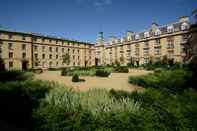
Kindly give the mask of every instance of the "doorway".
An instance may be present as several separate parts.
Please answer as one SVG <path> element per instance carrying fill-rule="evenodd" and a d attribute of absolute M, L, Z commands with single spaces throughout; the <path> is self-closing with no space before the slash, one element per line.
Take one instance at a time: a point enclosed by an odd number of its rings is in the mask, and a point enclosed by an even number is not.
<path fill-rule="evenodd" d="M 22 70 L 27 70 L 28 65 L 28 61 L 22 61 Z"/>

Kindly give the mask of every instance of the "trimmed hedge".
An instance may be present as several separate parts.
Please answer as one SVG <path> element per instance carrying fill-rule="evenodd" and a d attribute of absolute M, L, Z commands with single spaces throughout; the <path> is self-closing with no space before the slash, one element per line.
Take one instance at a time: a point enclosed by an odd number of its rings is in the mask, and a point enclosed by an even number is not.
<path fill-rule="evenodd" d="M 73 82 L 80 82 L 79 76 L 76 74 L 74 76 L 73 74 L 72 81 Z"/>
<path fill-rule="evenodd" d="M 109 73 L 108 71 L 99 69 L 100 70 L 96 70 L 96 76 L 101 77 L 108 77 L 110 75 L 110 71 Z"/>
<path fill-rule="evenodd" d="M 129 71 L 128 67 L 120 66 L 116 66 L 118 67 L 115 67 L 113 71 L 119 73 L 128 73 Z"/>

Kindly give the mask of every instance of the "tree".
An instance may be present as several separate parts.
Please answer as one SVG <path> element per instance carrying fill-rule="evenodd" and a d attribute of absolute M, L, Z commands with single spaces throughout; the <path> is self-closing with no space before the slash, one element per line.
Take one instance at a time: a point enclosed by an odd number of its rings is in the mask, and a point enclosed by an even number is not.
<path fill-rule="evenodd" d="M 70 55 L 67 53 L 62 56 L 63 60 L 63 64 L 64 63 L 68 65 L 70 64 Z"/>

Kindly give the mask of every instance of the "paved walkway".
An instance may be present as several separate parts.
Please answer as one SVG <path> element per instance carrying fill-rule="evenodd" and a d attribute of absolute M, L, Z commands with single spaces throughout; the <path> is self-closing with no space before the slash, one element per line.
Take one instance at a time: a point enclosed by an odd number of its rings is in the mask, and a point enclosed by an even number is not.
<path fill-rule="evenodd" d="M 141 87 L 134 85 L 128 83 L 128 77 L 131 76 L 135 76 L 142 75 L 150 73 L 150 71 L 149 71 L 133 69 L 128 72 L 130 73 L 113 73 L 107 78 L 97 77 L 93 76 L 81 76 L 80 79 L 84 79 L 85 81 L 86 82 L 73 83 L 72 81 L 72 77 L 68 76 L 62 76 L 60 75 L 60 71 L 47 71 L 41 74 L 36 74 L 35 77 L 37 79 L 53 81 L 66 85 L 68 87 L 74 88 L 76 90 L 82 91 L 86 91 L 93 88 L 104 88 L 109 90 L 111 89 L 120 90 L 133 91 L 141 88 Z"/>

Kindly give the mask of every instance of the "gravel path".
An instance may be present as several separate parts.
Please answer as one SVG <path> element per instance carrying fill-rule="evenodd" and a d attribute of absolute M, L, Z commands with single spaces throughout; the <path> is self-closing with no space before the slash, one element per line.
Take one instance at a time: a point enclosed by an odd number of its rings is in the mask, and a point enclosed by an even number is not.
<path fill-rule="evenodd" d="M 66 85 L 68 87 L 74 88 L 76 90 L 82 91 L 86 91 L 93 88 L 104 88 L 109 90 L 112 89 L 119 90 L 132 91 L 136 90 L 141 89 L 141 87 L 134 85 L 128 83 L 128 77 L 131 76 L 135 76 L 142 75 L 150 73 L 150 71 L 140 70 L 134 69 L 132 69 L 128 72 L 130 73 L 113 73 L 107 78 L 96 77 L 86 76 L 81 76 L 80 79 L 84 79 L 86 81 L 84 82 L 73 83 L 72 81 L 72 77 L 68 76 L 62 76 L 60 75 L 60 71 L 47 71 L 41 74 L 36 74 L 35 77 L 37 79 L 53 81 Z"/>

